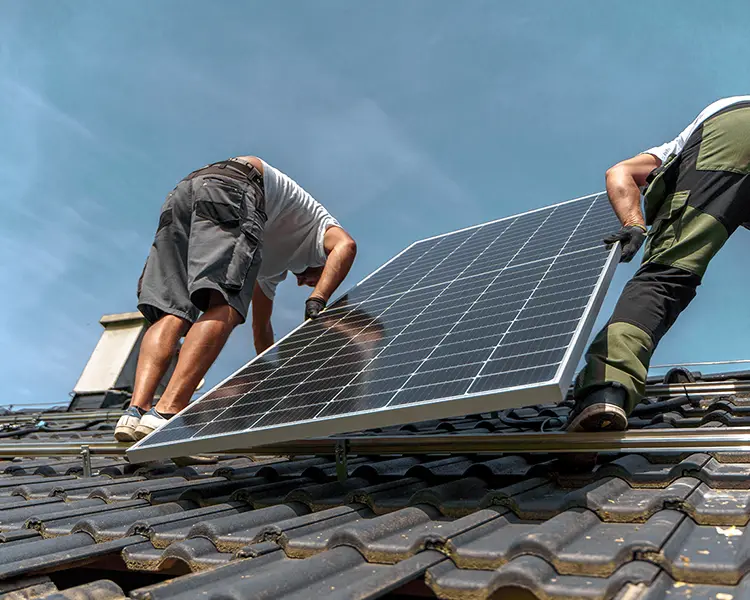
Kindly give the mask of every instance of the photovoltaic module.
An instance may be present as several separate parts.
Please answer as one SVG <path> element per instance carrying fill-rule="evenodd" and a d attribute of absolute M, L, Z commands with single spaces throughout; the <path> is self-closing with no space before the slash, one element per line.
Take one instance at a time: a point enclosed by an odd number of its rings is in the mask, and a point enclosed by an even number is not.
<path fill-rule="evenodd" d="M 168 423 L 130 448 L 127 454 L 136 461 L 234 449 L 246 449 L 272 443 L 540 403 L 558 402 L 565 396 L 619 257 L 619 247 L 605 247 L 601 238 L 620 227 L 605 194 L 597 194 L 415 242 L 334 302 L 317 320 L 308 321 L 173 417 Z"/>

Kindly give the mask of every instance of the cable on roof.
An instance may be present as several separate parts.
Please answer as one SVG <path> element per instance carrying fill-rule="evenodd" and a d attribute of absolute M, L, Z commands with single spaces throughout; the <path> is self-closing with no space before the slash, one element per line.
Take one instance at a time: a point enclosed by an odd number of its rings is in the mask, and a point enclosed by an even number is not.
<path fill-rule="evenodd" d="M 24 428 L 9 428 L 0 432 L 0 439 L 15 437 L 23 437 L 29 434 L 42 432 L 47 433 L 60 433 L 80 431 L 86 430 L 105 421 L 104 419 L 88 421 L 81 425 L 76 425 L 64 427 L 52 427 L 43 421 L 39 421 L 32 426 L 28 426 Z"/>
<path fill-rule="evenodd" d="M 0 438 L 21 437 L 31 433 L 35 433 L 41 430 L 36 427 L 28 427 L 21 429 L 13 429 L 5 431 L 0 431 Z"/>
<path fill-rule="evenodd" d="M 521 429 L 526 429 L 536 431 L 550 431 L 562 428 L 564 424 L 564 420 L 557 416 L 522 419 L 512 417 L 508 415 L 515 409 L 508 409 L 497 413 L 497 417 L 500 422 L 510 427 Z M 559 423 L 558 427 L 548 426 L 549 423 L 557 421 Z"/>

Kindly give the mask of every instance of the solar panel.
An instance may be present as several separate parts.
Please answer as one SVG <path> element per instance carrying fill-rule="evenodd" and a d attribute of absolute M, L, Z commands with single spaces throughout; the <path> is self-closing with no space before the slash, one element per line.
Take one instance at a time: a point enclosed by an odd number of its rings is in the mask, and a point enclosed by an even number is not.
<path fill-rule="evenodd" d="M 605 194 L 597 194 L 416 242 L 344 294 L 314 321 L 307 321 L 127 451 L 133 459 L 142 460 L 232 449 L 245 449 L 264 444 L 531 404 L 561 401 L 566 392 L 619 257 L 619 247 L 606 248 L 601 237 L 619 227 Z"/>

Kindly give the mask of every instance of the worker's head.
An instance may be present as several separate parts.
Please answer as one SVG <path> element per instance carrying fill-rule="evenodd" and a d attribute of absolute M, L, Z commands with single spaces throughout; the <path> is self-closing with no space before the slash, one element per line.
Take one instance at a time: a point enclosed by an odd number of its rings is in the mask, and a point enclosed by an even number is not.
<path fill-rule="evenodd" d="M 320 279 L 323 271 L 323 266 L 317 267 L 309 267 L 300 273 L 293 273 L 297 279 L 298 286 L 304 286 L 315 287 Z"/>

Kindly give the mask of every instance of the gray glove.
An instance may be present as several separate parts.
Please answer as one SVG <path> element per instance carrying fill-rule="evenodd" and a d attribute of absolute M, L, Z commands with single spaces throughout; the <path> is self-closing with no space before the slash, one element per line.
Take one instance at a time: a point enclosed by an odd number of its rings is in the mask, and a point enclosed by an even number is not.
<path fill-rule="evenodd" d="M 325 301 L 319 298 L 315 297 L 309 297 L 305 304 L 305 320 L 309 319 L 313 319 L 317 318 L 320 312 L 324 309 L 326 305 Z"/>
<path fill-rule="evenodd" d="M 605 244 L 612 244 L 620 242 L 622 246 L 620 262 L 630 262 L 645 241 L 647 231 L 644 225 L 631 225 L 624 226 L 617 232 L 603 239 Z"/>

